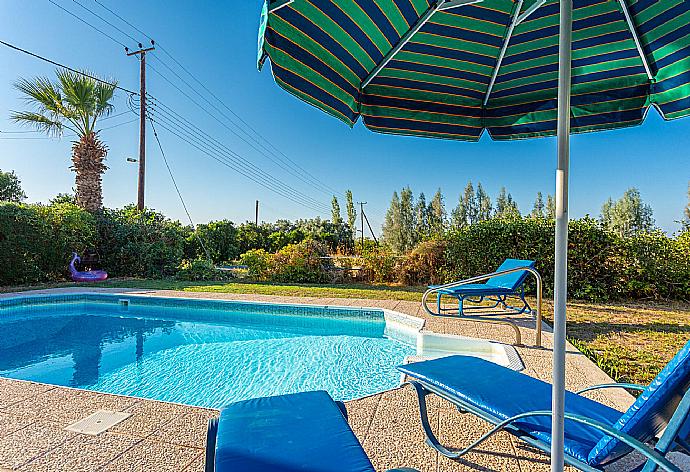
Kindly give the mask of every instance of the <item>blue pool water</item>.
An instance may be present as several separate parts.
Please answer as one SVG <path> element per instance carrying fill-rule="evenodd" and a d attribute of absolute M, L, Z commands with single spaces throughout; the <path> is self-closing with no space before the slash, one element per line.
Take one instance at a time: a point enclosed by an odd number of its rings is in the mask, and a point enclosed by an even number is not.
<path fill-rule="evenodd" d="M 318 389 L 325 389 L 336 399 L 347 400 L 395 387 L 400 379 L 394 367 L 415 351 L 411 345 L 384 337 L 385 322 L 381 311 L 338 309 L 282 305 L 254 304 L 96 295 L 71 296 L 30 298 L 0 301 L 0 376 L 208 407 L 219 407 L 231 402 L 254 397 Z"/>

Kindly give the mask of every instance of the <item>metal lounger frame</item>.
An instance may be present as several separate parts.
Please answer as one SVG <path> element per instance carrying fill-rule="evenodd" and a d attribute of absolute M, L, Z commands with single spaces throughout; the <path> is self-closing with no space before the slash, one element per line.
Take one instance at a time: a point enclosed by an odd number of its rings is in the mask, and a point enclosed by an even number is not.
<path fill-rule="evenodd" d="M 405 383 L 413 387 L 418 397 L 421 421 L 426 437 L 427 444 L 446 457 L 456 459 L 470 452 L 497 432 L 504 430 L 546 453 L 550 453 L 550 443 L 531 437 L 512 423 L 525 418 L 539 416 L 551 416 L 552 412 L 547 410 L 527 412 L 505 419 L 492 415 L 466 402 L 460 398 L 426 383 L 412 380 Z M 679 468 L 670 462 L 664 455 L 676 448 L 680 448 L 690 452 L 688 443 L 677 435 L 683 430 L 690 411 L 690 390 L 687 390 L 681 400 L 667 426 L 654 448 L 621 431 L 603 423 L 581 415 L 565 413 L 565 419 L 581 423 L 601 431 L 607 435 L 615 438 L 628 445 L 647 459 L 639 472 L 653 472 L 659 469 L 669 472 L 683 472 Z M 471 413 L 493 425 L 493 428 L 468 446 L 460 450 L 452 451 L 441 444 L 434 434 L 429 423 L 425 397 L 431 392 L 455 405 L 461 413 Z M 603 469 L 592 466 L 565 453 L 565 463 L 585 472 L 599 472 Z M 605 388 L 621 388 L 642 390 L 646 387 L 630 384 L 603 384 L 584 389 L 576 393 Z"/>
<path fill-rule="evenodd" d="M 490 318 L 503 312 L 491 313 L 486 312 L 476 315 L 471 315 L 466 312 L 482 309 L 477 307 L 464 308 L 464 300 L 467 299 L 472 302 L 481 302 L 484 298 L 497 302 L 490 309 L 502 305 L 514 314 L 521 314 L 528 310 L 531 312 L 536 311 L 536 345 L 541 348 L 542 326 L 542 310 L 543 284 L 541 275 L 533 267 L 524 266 L 472 277 L 467 279 L 438 286 L 427 290 L 423 295 L 422 304 L 426 312 L 432 316 L 449 316 L 468 319 L 468 320 L 508 325 L 512 327 L 515 333 L 516 345 L 522 345 L 521 333 L 517 324 L 509 320 L 498 320 Z M 524 282 L 520 291 L 512 294 L 490 295 L 479 296 L 481 300 L 471 300 L 474 296 L 470 295 L 458 296 L 459 308 L 457 314 L 445 313 L 440 306 L 442 295 L 449 295 L 441 293 L 442 290 L 459 287 L 465 285 L 485 281 L 493 277 L 526 270 L 535 277 L 537 294 L 536 310 L 532 310 L 524 297 Z M 507 305 L 506 300 L 510 296 L 515 296 L 521 299 L 524 305 L 520 308 Z M 437 311 L 435 312 L 429 309 L 427 299 L 432 293 L 437 293 Z"/>

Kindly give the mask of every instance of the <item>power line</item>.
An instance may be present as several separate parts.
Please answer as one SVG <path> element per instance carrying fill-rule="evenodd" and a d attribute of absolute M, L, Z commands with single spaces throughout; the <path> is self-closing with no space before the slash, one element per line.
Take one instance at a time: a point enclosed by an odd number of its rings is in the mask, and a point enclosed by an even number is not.
<path fill-rule="evenodd" d="M 181 127 L 190 127 L 194 129 L 196 133 L 205 137 L 219 148 L 230 154 L 234 158 L 246 169 L 251 172 L 260 174 L 265 179 L 274 181 L 278 186 L 313 205 L 318 205 L 322 207 L 324 211 L 328 211 L 328 206 L 322 202 L 311 197 L 293 188 L 287 184 L 279 180 L 246 159 L 195 125 L 168 106 L 159 101 L 154 96 L 150 110 L 155 114 L 165 117 L 178 123 L 183 123 Z M 158 109 L 159 105 L 163 109 Z"/>
<path fill-rule="evenodd" d="M 300 193 L 245 160 L 238 154 L 224 145 L 183 118 L 179 119 L 153 107 L 148 110 L 153 120 L 167 130 L 196 148 L 215 160 L 231 168 L 256 183 L 294 202 L 319 212 L 326 212 L 329 208 L 322 203 Z M 199 135 L 205 136 L 207 140 L 200 139 Z M 194 132 L 190 131 L 189 127 L 194 128 Z"/>
<path fill-rule="evenodd" d="M 133 95 L 138 95 L 138 93 L 118 85 L 99 78 L 85 72 L 77 70 L 73 68 L 60 63 L 12 44 L 4 41 L 0 39 L 0 44 L 38 59 L 56 66 L 84 76 L 96 81 L 113 87 Z"/>
<path fill-rule="evenodd" d="M 237 172 L 252 181 L 286 199 L 305 207 L 323 214 L 327 211 L 325 207 L 311 201 L 307 200 L 302 196 L 294 194 L 290 189 L 280 185 L 266 176 L 253 173 L 234 158 L 227 149 L 208 143 L 189 131 L 181 127 L 176 123 L 169 121 L 168 119 L 154 116 L 153 120 L 165 129 L 178 137 L 223 165 Z"/>
<path fill-rule="evenodd" d="M 153 121 L 149 118 L 153 133 L 163 158 L 164 163 L 168 171 L 174 187 L 182 204 L 184 210 L 189 220 L 198 241 L 205 253 L 210 263 L 213 262 L 208 251 L 196 230 L 196 226 L 193 220 L 178 186 L 175 179 L 159 138 Z"/>
<path fill-rule="evenodd" d="M 215 100 L 210 101 L 200 93 L 166 63 L 161 58 L 157 58 L 160 63 L 169 70 L 182 82 L 221 114 L 235 126 L 268 152 L 281 161 L 280 163 L 271 158 L 262 151 L 256 150 L 292 174 L 303 180 L 318 190 L 329 194 L 344 195 L 344 192 L 333 189 L 314 176 L 287 155 L 263 136 L 215 94 L 166 49 L 158 43 L 158 49 L 166 55 L 197 84 Z M 93 1 L 134 30 L 152 40 L 150 36 L 118 13 L 98 0 Z M 214 101 L 219 103 L 246 127 L 252 131 L 256 137 L 253 136 L 215 106 Z M 275 151 L 282 155 L 282 158 L 276 154 L 259 141 L 259 139 L 265 142 Z M 113 27 L 122 32 L 122 30 L 108 22 Z M 188 94 L 184 94 L 187 98 L 191 99 Z M 160 72 L 156 71 L 159 75 L 164 76 Z M 135 39 L 130 35 L 126 33 L 130 38 Z M 285 162 L 290 162 L 286 166 Z M 175 86 L 181 92 L 180 88 Z"/>
<path fill-rule="evenodd" d="M 154 118 L 154 122 L 159 124 L 161 127 L 204 154 L 210 157 L 223 165 L 232 169 L 254 182 L 271 191 L 295 203 L 320 213 L 325 210 L 316 208 L 302 201 L 298 200 L 278 189 L 256 178 L 235 166 L 215 150 L 207 146 L 202 142 L 195 140 L 194 135 L 186 134 L 178 129 L 173 129 L 173 127 L 166 123 Z"/>
<path fill-rule="evenodd" d="M 110 22 L 97 13 L 87 7 L 76 0 L 71 0 L 76 4 L 93 15 L 119 32 L 130 39 L 135 43 L 139 43 L 139 41 L 135 38 L 115 25 Z"/>
<path fill-rule="evenodd" d="M 152 65 L 149 66 L 154 72 L 160 76 L 180 93 L 190 100 L 194 104 L 237 137 L 247 144 L 253 149 L 296 177 L 309 185 L 309 186 L 314 187 L 314 183 L 305 179 L 288 166 L 286 166 L 269 155 L 264 151 L 257 147 L 250 141 L 241 135 L 235 130 L 227 125 L 223 120 L 219 119 L 217 115 L 210 111 L 187 93 L 171 81 L 168 77 L 163 74 Z M 204 97 L 200 95 L 202 99 L 207 102 L 223 116 L 224 116 L 229 120 L 227 116 Z M 173 70 L 172 72 L 184 82 Z M 330 194 L 327 190 L 325 193 Z M 192 86 L 185 82 L 190 87 Z M 158 59 L 159 62 L 163 63 Z"/>
<path fill-rule="evenodd" d="M 126 45 L 116 39 L 112 36 L 85 20 L 78 15 L 60 5 L 53 0 L 48 0 L 49 2 L 78 20 L 83 23 L 105 36 L 114 42 L 122 46 L 122 47 L 126 47 Z"/>
<path fill-rule="evenodd" d="M 289 173 L 317 190 L 330 195 L 332 194 L 331 190 L 325 185 L 293 161 L 292 165 L 284 163 L 286 161 L 269 149 L 241 126 L 236 123 L 233 119 L 216 106 L 216 102 L 223 102 L 209 91 L 210 95 L 215 98 L 215 102 L 209 99 L 202 94 L 192 85 L 182 77 L 171 67 L 159 57 L 155 59 L 167 69 L 179 80 L 230 123 L 245 135 L 247 138 L 237 133 L 234 129 L 230 128 L 208 110 L 197 102 L 175 84 L 167 77 L 153 66 L 151 66 L 152 70 L 182 94 L 234 134 L 253 149 Z M 228 109 L 246 125 L 244 126 L 250 127 L 239 116 L 225 105 L 224 106 Z"/>
<path fill-rule="evenodd" d="M 99 0 L 94 0 L 94 2 L 112 14 L 120 20 L 135 30 L 139 33 L 151 40 L 152 38 L 124 18 L 108 7 L 100 2 Z"/>

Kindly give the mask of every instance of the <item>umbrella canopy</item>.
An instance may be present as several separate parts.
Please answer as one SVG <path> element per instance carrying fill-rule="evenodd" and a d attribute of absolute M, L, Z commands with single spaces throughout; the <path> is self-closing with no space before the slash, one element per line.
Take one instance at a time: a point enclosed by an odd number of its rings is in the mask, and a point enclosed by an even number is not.
<path fill-rule="evenodd" d="M 558 38 L 559 0 L 292 0 L 276 0 L 265 5 L 260 34 L 259 66 L 269 57 L 276 82 L 292 94 L 353 126 L 360 115 L 368 128 L 378 132 L 477 141 L 485 128 L 495 141 L 555 135 L 557 115 Z M 640 125 L 653 104 L 665 119 L 690 115 L 690 2 L 675 0 L 574 0 L 573 13 L 571 128 L 573 133 Z"/>
<path fill-rule="evenodd" d="M 477 141 L 486 128 L 494 140 L 506 140 L 557 135 L 554 299 L 554 324 L 551 470 L 563 471 L 567 268 L 569 138 L 571 133 L 621 128 L 641 124 L 652 104 L 666 120 L 690 115 L 690 0 L 432 0 L 265 0 L 259 36 L 259 69 L 269 57 L 276 82 L 298 97 L 353 126 L 360 115 L 368 128 L 385 133 Z"/>

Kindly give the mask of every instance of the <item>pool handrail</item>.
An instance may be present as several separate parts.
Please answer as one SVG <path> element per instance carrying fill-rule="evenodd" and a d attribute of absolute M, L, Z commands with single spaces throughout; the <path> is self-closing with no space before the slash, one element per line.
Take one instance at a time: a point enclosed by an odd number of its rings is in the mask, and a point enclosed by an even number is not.
<path fill-rule="evenodd" d="M 452 316 L 434 312 L 429 309 L 427 302 L 428 296 L 441 290 L 458 287 L 463 285 L 485 281 L 493 277 L 504 275 L 521 271 L 527 271 L 535 277 L 537 294 L 536 310 L 536 346 L 541 347 L 542 329 L 542 313 L 543 283 L 541 275 L 533 267 L 523 266 L 476 276 L 466 279 L 432 287 L 426 290 L 422 299 L 422 305 L 427 313 L 432 316 Z M 522 345 L 522 338 L 520 330 L 516 323 L 508 320 L 499 320 L 483 318 L 479 316 L 470 316 L 462 315 L 460 317 L 469 319 L 475 321 L 509 325 L 514 329 L 516 339 L 515 343 L 518 347 Z"/>

